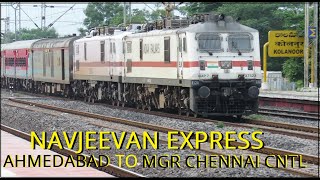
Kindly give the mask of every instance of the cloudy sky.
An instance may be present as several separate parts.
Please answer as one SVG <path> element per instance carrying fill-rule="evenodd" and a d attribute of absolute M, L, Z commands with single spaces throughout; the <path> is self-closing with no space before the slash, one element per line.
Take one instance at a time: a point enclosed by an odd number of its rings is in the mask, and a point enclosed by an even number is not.
<path fill-rule="evenodd" d="M 56 22 L 55 22 L 53 26 L 57 31 L 61 35 L 66 35 L 75 33 L 79 34 L 77 29 L 83 27 L 83 20 L 87 16 L 83 13 L 87 6 L 87 3 L 76 3 L 76 5 Z M 24 11 L 21 11 L 21 28 L 37 28 L 34 24 L 30 19 L 30 18 L 41 28 L 41 4 L 38 2 L 35 3 L 31 2 L 26 2 L 21 4 L 21 9 Z M 47 26 L 54 21 L 71 7 L 75 4 L 73 3 L 63 3 L 65 4 L 59 3 L 47 3 L 46 6 L 54 6 L 53 8 L 49 7 L 46 8 L 46 26 Z M 2 3 L 1 10 L 1 18 L 10 17 L 10 23 L 9 27 L 11 32 L 14 32 L 15 28 L 15 11 L 11 5 L 7 3 Z M 139 3 L 133 2 L 132 5 L 132 9 L 136 8 L 141 9 L 145 8 L 151 12 L 151 8 L 155 9 L 154 6 L 155 3 L 150 2 L 149 1 L 147 5 L 143 3 Z M 3 20 L 1 20 L 1 32 L 4 32 L 5 24 Z M 17 29 L 19 28 L 18 15 L 18 10 L 17 13 Z M 38 7 L 34 7 L 35 4 Z"/>

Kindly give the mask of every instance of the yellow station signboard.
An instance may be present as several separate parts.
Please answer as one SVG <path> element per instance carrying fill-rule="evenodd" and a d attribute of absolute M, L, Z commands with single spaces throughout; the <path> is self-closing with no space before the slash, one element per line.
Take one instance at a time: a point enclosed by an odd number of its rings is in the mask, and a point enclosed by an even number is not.
<path fill-rule="evenodd" d="M 303 57 L 304 55 L 304 39 L 303 37 L 299 37 L 297 31 L 289 30 L 285 30 L 281 31 L 269 31 L 268 35 L 269 39 L 269 43 L 268 54 L 271 57 Z"/>

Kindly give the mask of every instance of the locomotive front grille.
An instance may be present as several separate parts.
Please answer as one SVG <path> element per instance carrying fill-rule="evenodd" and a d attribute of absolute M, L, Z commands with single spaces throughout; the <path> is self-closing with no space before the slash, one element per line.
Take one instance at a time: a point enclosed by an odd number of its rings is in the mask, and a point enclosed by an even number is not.
<path fill-rule="evenodd" d="M 221 97 L 217 99 L 217 97 L 215 96 L 210 95 L 208 98 L 197 98 L 196 102 L 197 106 L 197 110 L 201 115 L 201 113 L 208 114 L 241 114 L 245 113 L 247 102 L 242 99 L 231 99 L 233 98 L 226 99 L 222 99 Z"/>

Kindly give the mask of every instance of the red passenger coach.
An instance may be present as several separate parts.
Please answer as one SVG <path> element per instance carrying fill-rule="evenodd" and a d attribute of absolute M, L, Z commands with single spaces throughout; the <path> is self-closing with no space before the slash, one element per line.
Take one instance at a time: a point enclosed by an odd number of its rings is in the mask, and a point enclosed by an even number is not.
<path fill-rule="evenodd" d="M 1 60 L 1 85 L 3 85 L 3 80 L 2 82 L 4 75 L 4 67 L 5 69 L 4 60 L 4 54 L 3 49 L 5 48 L 6 44 L 1 44 L 0 58 Z"/>
<path fill-rule="evenodd" d="M 8 87 L 9 83 L 14 83 L 14 86 L 20 88 L 27 87 L 30 79 L 32 79 L 32 75 L 31 71 L 32 67 L 31 58 L 29 61 L 29 54 L 31 54 L 30 50 L 33 43 L 39 40 L 26 40 L 28 41 L 23 41 L 15 42 L 8 44 L 3 48 L 3 59 L 5 67 L 3 69 L 3 77 L 2 81 L 3 85 Z"/>

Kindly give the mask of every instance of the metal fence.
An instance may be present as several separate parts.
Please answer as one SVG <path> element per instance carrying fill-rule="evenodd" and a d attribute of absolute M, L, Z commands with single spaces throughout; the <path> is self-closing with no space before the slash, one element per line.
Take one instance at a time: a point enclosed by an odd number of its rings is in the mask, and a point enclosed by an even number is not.
<path fill-rule="evenodd" d="M 293 82 L 289 82 L 289 80 L 285 78 L 282 77 L 282 72 L 280 71 L 267 71 L 267 80 L 269 88 L 268 90 L 275 91 L 292 91 L 296 90 L 296 84 Z M 262 73 L 262 78 L 263 76 L 263 71 Z"/>

